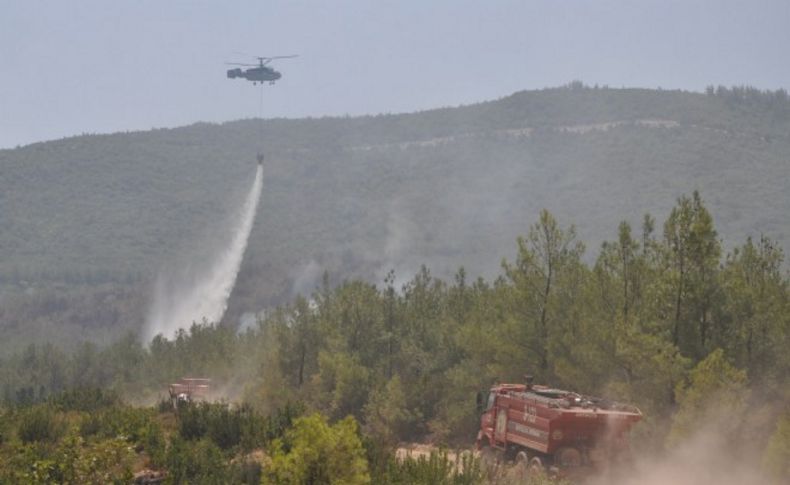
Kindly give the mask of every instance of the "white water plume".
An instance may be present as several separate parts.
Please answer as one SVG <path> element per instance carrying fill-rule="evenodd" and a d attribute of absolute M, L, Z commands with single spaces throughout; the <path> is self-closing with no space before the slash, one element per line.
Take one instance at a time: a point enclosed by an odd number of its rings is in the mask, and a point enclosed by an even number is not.
<path fill-rule="evenodd" d="M 166 275 L 160 274 L 158 280 L 152 308 L 147 321 L 144 338 L 149 341 L 159 333 L 170 339 L 181 328 L 188 328 L 194 322 L 219 322 L 227 309 L 227 302 L 235 284 L 254 221 L 262 189 L 262 166 L 258 165 L 253 185 L 245 200 L 231 233 L 232 237 L 228 245 L 220 249 L 206 269 L 191 277 L 183 277 L 183 281 L 169 282 Z"/>

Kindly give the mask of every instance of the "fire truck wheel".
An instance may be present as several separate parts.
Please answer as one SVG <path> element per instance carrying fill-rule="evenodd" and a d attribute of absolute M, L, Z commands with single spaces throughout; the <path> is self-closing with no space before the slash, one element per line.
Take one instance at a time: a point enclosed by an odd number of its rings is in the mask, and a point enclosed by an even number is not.
<path fill-rule="evenodd" d="M 575 468 L 582 465 L 582 457 L 580 452 L 576 448 L 570 447 L 562 447 L 554 453 L 554 463 L 562 468 Z"/>
<path fill-rule="evenodd" d="M 517 479 L 523 479 L 528 476 L 529 468 L 529 458 L 526 452 L 522 450 L 517 453 L 514 459 L 514 473 Z"/>
<path fill-rule="evenodd" d="M 537 456 L 533 456 L 529 461 L 529 468 L 528 470 L 530 475 L 534 476 L 542 474 L 545 470 L 544 464 L 542 459 Z"/>

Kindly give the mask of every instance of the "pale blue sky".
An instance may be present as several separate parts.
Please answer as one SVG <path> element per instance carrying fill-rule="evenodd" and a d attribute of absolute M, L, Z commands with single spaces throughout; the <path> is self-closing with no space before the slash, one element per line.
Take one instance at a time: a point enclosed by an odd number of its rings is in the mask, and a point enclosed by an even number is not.
<path fill-rule="evenodd" d="M 360 0 L 314 1 L 72 1 L 0 0 L 0 148 L 71 135 L 180 126 L 199 121 L 220 122 L 258 115 L 259 89 L 239 80 L 226 80 L 224 60 L 243 60 L 236 50 L 255 55 L 300 54 L 299 58 L 276 63 L 284 78 L 264 91 L 265 117 L 296 117 L 409 111 L 495 99 L 518 90 L 557 86 L 579 78 L 586 83 L 702 91 L 707 84 L 749 84 L 765 90 L 790 86 L 790 1 L 550 0 L 520 1 L 382 1 Z"/>

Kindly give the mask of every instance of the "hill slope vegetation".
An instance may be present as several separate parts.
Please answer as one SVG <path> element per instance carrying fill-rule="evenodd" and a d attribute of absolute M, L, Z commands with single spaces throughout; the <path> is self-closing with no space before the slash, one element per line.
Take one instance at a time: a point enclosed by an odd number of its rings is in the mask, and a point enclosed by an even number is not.
<path fill-rule="evenodd" d="M 595 248 L 613 232 L 622 218 L 638 225 L 647 211 L 664 220 L 677 197 L 699 189 L 715 218 L 718 231 L 732 247 L 763 233 L 786 246 L 790 195 L 786 189 L 790 154 L 790 105 L 784 91 L 764 93 L 750 88 L 709 89 L 707 94 L 659 90 L 590 88 L 575 82 L 562 88 L 520 92 L 493 102 L 407 114 L 348 118 L 245 120 L 218 125 L 200 123 L 182 128 L 107 135 L 87 135 L 0 151 L 0 268 L 3 332 L 32 339 L 57 330 L 95 339 L 140 326 L 156 273 L 196 264 L 226 235 L 226 221 L 252 182 L 255 152 L 264 145 L 267 157 L 263 199 L 228 318 L 235 322 L 243 312 L 257 310 L 314 290 L 325 269 L 335 278 L 360 277 L 380 283 L 390 268 L 405 282 L 425 262 L 438 276 L 449 277 L 462 264 L 470 275 L 495 276 L 502 258 L 511 254 L 514 241 L 545 207 L 561 221 L 575 224 L 580 238 Z"/>

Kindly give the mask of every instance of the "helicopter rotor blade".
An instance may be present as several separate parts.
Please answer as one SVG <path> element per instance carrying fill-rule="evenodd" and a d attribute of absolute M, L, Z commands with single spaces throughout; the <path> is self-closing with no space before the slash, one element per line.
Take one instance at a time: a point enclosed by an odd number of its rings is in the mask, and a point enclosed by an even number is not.
<path fill-rule="evenodd" d="M 245 66 L 249 67 L 253 67 L 257 66 L 257 64 L 241 63 L 226 62 L 223 64 L 230 65 Z"/>
<path fill-rule="evenodd" d="M 256 56 L 256 59 L 261 60 L 269 60 L 269 61 L 277 59 L 291 58 L 298 57 L 298 55 L 282 55 L 278 56 Z"/>

